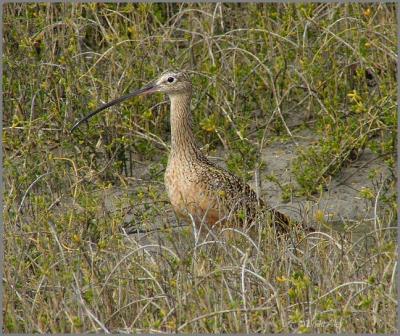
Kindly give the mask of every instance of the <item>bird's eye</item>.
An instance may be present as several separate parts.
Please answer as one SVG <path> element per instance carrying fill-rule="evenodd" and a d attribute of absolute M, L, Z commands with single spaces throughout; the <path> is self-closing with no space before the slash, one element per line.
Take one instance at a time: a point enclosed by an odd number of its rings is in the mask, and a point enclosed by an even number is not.
<path fill-rule="evenodd" d="M 174 82 L 175 78 L 174 80 L 174 77 L 168 77 L 167 81 L 170 83 Z"/>

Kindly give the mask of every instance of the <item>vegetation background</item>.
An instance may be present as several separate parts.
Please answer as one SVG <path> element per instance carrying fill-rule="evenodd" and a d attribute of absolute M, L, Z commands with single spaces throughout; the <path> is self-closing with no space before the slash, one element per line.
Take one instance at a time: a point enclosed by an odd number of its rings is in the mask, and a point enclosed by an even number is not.
<path fill-rule="evenodd" d="M 397 300 L 395 224 L 396 219 L 395 166 L 397 111 L 396 61 L 397 57 L 396 12 L 395 4 L 52 4 L 3 4 L 3 70 L 4 236 L 5 247 L 3 312 L 4 332 L 76 333 L 101 331 L 124 332 L 320 332 L 395 333 Z M 145 84 L 167 68 L 187 69 L 193 74 L 195 134 L 210 156 L 222 155 L 228 168 L 248 182 L 265 164 L 261 158 L 266 147 L 274 142 L 295 143 L 306 134 L 313 134 L 314 141 L 306 147 L 298 146 L 291 169 L 295 182 L 282 184 L 278 176 L 268 176 L 282 188 L 282 203 L 301 196 L 316 201 L 336 175 L 368 149 L 388 167 L 389 175 L 374 188 L 364 188 L 359 194 L 375 211 L 362 238 L 352 239 L 352 229 L 363 223 L 344 222 L 342 233 L 332 229 L 320 215 L 306 219 L 322 230 L 299 241 L 279 241 L 265 224 L 257 241 L 243 235 L 231 242 L 218 237 L 202 241 L 189 229 L 177 230 L 166 229 L 163 238 L 141 240 L 120 230 L 128 213 L 141 227 L 165 220 L 170 208 L 163 187 L 163 173 L 167 160 L 169 136 L 168 101 L 156 95 L 145 100 L 133 100 L 101 115 L 72 135 L 68 129 L 95 106 Z M 106 195 L 117 192 L 110 211 Z"/>

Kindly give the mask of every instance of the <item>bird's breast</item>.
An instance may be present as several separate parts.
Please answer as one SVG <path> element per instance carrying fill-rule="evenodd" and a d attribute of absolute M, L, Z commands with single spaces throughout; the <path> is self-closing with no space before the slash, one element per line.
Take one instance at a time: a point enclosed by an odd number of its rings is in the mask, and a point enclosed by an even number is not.
<path fill-rule="evenodd" d="M 212 194 L 201 182 L 199 175 L 200 167 L 190 166 L 185 165 L 180 162 L 169 161 L 164 178 L 167 192 L 172 206 L 178 215 L 186 219 L 190 219 L 190 216 L 198 222 L 204 220 L 207 224 L 212 225 L 220 219 L 220 212 L 215 205 L 215 200 Z"/>

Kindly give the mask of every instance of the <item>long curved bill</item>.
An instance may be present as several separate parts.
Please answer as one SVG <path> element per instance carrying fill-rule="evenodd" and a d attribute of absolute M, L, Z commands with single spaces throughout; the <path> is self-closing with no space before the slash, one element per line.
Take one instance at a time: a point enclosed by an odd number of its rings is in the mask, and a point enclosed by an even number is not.
<path fill-rule="evenodd" d="M 88 120 L 95 115 L 104 110 L 112 106 L 120 103 L 133 97 L 145 94 L 152 93 L 157 91 L 157 87 L 155 84 L 151 84 L 139 89 L 134 91 L 126 95 L 111 101 L 103 105 L 102 105 L 92 112 L 80 120 L 76 123 L 74 125 L 71 129 L 70 132 L 72 132 L 84 122 Z"/>

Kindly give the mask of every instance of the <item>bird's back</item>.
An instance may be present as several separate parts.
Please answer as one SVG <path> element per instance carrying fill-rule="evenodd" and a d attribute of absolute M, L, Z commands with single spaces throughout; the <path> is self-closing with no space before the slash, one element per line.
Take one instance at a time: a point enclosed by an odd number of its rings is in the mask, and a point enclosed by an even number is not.
<path fill-rule="evenodd" d="M 165 176 L 165 184 L 173 207 L 176 213 L 182 217 L 189 219 L 191 215 L 198 225 L 203 221 L 210 226 L 218 225 L 223 226 L 236 224 L 241 225 L 250 224 L 255 218 L 257 213 L 268 207 L 260 200 L 250 186 L 244 183 L 235 175 L 219 167 L 211 162 L 203 155 L 199 155 L 189 161 L 170 157 Z M 287 231 L 289 224 L 289 219 L 283 214 L 275 210 L 270 209 L 274 221 L 279 231 L 283 232 Z"/>

